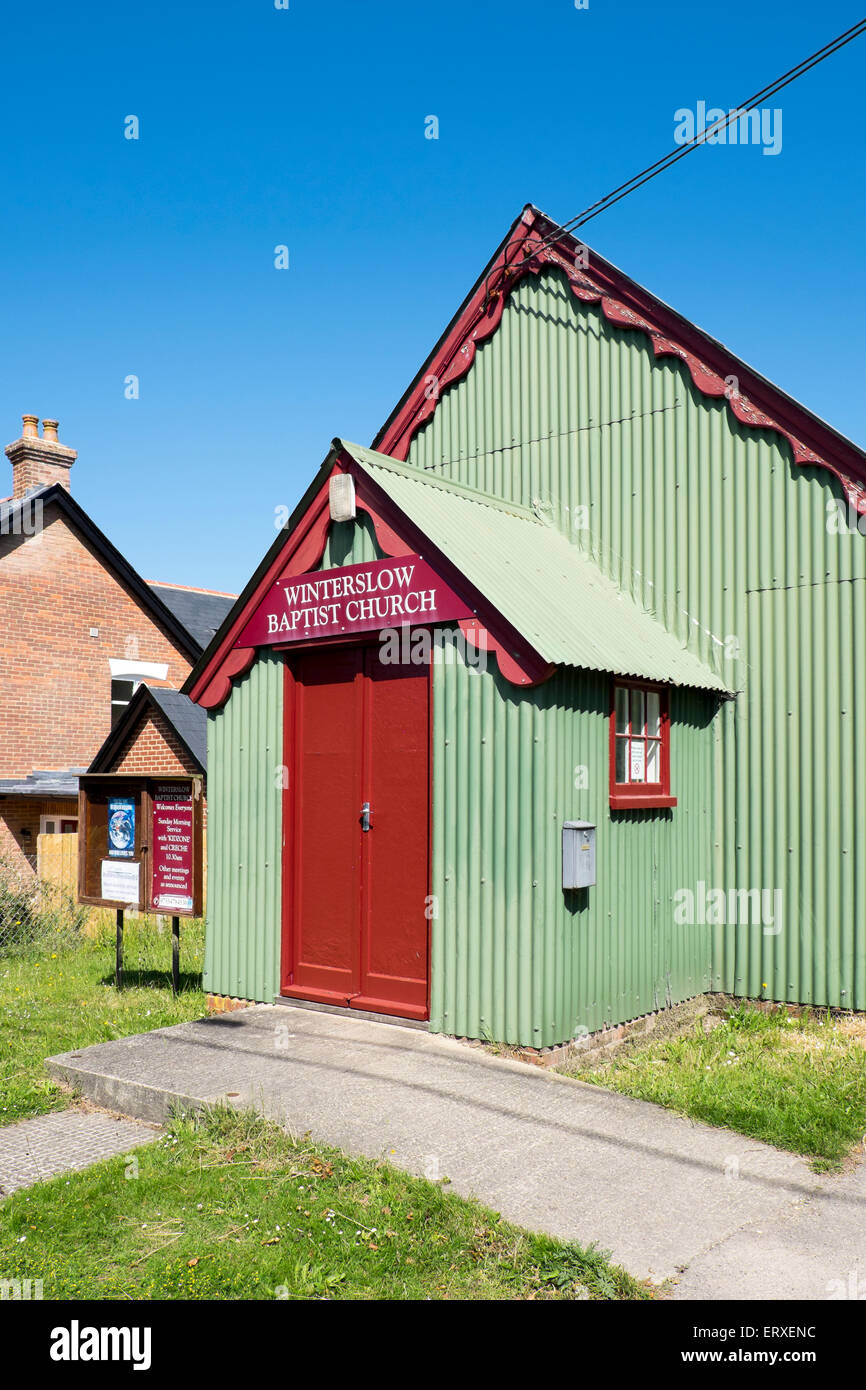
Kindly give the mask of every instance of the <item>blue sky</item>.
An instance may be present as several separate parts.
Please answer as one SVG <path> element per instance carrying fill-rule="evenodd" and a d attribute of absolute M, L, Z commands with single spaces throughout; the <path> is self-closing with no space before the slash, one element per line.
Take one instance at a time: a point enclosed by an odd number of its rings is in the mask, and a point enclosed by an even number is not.
<path fill-rule="evenodd" d="M 280 11 L 271 0 L 73 5 L 48 1 L 6 11 L 2 105 L 5 214 L 0 227 L 4 332 L 0 365 L 3 443 L 18 436 L 23 411 L 61 419 L 60 438 L 78 449 L 73 494 L 145 577 L 238 591 L 274 537 L 274 507 L 295 504 L 335 434 L 369 443 L 522 205 L 529 201 L 563 221 L 672 147 L 675 110 L 701 102 L 728 109 L 859 19 L 857 5 L 731 2 L 720 8 L 617 0 L 544 0 L 424 5 L 388 0 L 292 0 Z M 775 157 L 750 146 L 703 148 L 584 228 L 587 242 L 861 445 L 866 444 L 863 335 L 866 292 L 861 94 L 866 60 L 864 36 L 781 93 L 783 148 Z M 123 382 L 132 373 L 140 380 L 140 399 L 126 400 Z M 290 269 L 273 268 L 277 244 L 289 246 Z M 439 140 L 424 139 L 425 116 L 439 118 Z M 124 117 L 140 120 L 139 140 L 124 139 Z"/>

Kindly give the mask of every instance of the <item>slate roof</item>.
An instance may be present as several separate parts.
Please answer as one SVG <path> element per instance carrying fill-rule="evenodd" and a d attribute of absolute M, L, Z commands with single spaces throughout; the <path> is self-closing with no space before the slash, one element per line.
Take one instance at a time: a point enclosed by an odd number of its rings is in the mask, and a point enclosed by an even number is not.
<path fill-rule="evenodd" d="M 204 709 L 191 701 L 188 696 L 177 690 L 144 687 L 199 766 L 202 772 L 207 772 L 207 714 Z"/>
<path fill-rule="evenodd" d="M 62 770 L 35 771 L 22 779 L 0 779 L 0 795 L 21 795 L 50 798 L 77 797 L 78 791 L 78 776 L 87 770 L 81 766 Z"/>
<path fill-rule="evenodd" d="M 28 514 L 37 500 L 44 502 L 45 495 L 60 485 L 54 484 L 48 484 L 29 490 L 22 498 L 0 498 L 0 536 L 11 534 L 29 534 L 33 526 L 33 517 Z"/>
<path fill-rule="evenodd" d="M 168 607 L 175 617 L 193 637 L 202 649 L 207 647 L 211 639 L 234 604 L 236 597 L 206 591 L 152 582 L 148 585 L 153 592 Z"/>

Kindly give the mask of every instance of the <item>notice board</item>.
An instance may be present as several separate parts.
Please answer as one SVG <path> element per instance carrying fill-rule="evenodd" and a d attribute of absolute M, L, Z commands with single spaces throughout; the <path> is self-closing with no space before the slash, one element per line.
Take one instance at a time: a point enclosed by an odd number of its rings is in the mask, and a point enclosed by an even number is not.
<path fill-rule="evenodd" d="M 175 776 L 144 777 L 121 774 L 85 774 L 79 778 L 79 902 L 90 905 L 143 910 L 179 916 L 200 916 L 202 909 L 202 876 L 203 778 Z"/>

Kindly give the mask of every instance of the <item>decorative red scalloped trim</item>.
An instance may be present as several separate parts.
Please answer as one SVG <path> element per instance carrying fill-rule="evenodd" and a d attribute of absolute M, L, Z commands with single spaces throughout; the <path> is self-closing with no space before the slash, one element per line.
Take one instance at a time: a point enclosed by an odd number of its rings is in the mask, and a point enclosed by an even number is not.
<path fill-rule="evenodd" d="M 382 436 L 377 448 L 405 461 L 413 437 L 431 418 L 445 390 L 469 371 L 479 344 L 489 338 L 500 325 L 507 297 L 527 274 L 540 274 L 545 267 L 563 271 L 576 297 L 584 303 L 599 304 L 605 317 L 614 325 L 643 332 L 650 338 L 655 356 L 676 356 L 686 365 L 696 389 L 709 398 L 725 398 L 734 417 L 746 427 L 775 430 L 790 442 L 796 464 L 823 467 L 839 479 L 851 506 L 859 513 L 866 512 L 866 480 L 854 476 L 806 443 L 792 428 L 762 409 L 747 393 L 731 387 L 724 376 L 696 351 L 673 338 L 647 314 L 636 311 L 603 282 L 604 277 L 576 264 L 553 245 L 543 246 L 541 235 L 530 230 L 536 216 L 528 211 L 504 253 L 503 262 L 478 289 L 430 370 L 409 394 L 402 410 Z M 730 376 L 742 377 L 745 369 L 732 358 Z M 430 390 L 431 377 L 438 383 L 435 392 Z"/>
<path fill-rule="evenodd" d="M 389 558 L 398 558 L 412 553 L 411 547 L 381 516 L 370 502 L 356 495 L 356 506 L 362 509 L 370 516 L 379 546 Z"/>
<path fill-rule="evenodd" d="M 512 684 L 528 687 L 539 684 L 550 676 L 555 669 L 554 665 L 544 662 L 540 658 L 533 660 L 527 655 L 521 658 L 512 655 L 506 649 L 477 618 L 459 620 L 460 631 L 476 650 L 489 652 L 495 655 L 501 675 Z"/>
<path fill-rule="evenodd" d="M 206 709 L 217 708 L 223 704 L 230 693 L 233 680 L 248 671 L 252 665 L 256 654 L 255 648 L 240 647 L 230 651 L 196 702 Z"/>
<path fill-rule="evenodd" d="M 326 500 L 312 522 L 309 529 L 300 545 L 295 549 L 279 577 L 291 576 L 308 572 L 318 563 L 324 553 L 330 522 L 330 509 Z"/>

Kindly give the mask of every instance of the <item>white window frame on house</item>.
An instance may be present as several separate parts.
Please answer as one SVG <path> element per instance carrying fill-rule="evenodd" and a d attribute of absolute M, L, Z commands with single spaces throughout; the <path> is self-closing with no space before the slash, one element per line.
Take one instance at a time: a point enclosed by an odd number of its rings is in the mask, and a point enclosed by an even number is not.
<path fill-rule="evenodd" d="M 166 681 L 168 673 L 168 663 L 139 662 L 121 658 L 109 658 L 111 680 L 111 711 L 112 729 L 115 723 L 115 711 L 118 710 L 117 719 L 121 717 L 122 711 L 130 702 L 142 681 L 148 677 Z M 121 698 L 114 693 L 116 682 L 131 683 L 132 689 L 128 698 Z"/>
<path fill-rule="evenodd" d="M 74 822 L 76 827 L 77 833 L 78 819 L 77 814 L 73 815 L 62 813 L 54 813 L 46 815 L 44 814 L 40 815 L 40 825 L 39 834 L 52 834 L 61 833 L 60 828 L 62 822 Z"/>

